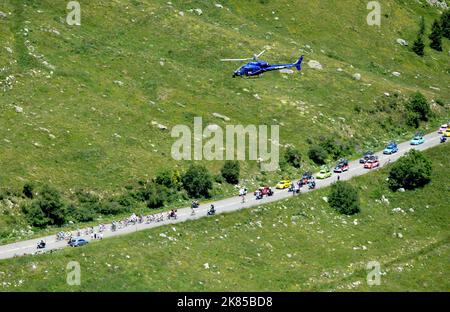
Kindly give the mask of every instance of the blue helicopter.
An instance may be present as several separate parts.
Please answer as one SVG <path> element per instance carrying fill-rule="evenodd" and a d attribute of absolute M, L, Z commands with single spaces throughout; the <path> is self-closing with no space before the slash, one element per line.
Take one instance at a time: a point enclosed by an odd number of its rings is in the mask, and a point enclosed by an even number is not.
<path fill-rule="evenodd" d="M 286 69 L 296 67 L 299 72 L 301 70 L 301 66 L 303 59 L 303 54 L 298 61 L 292 64 L 281 64 L 271 65 L 264 61 L 258 59 L 265 51 L 265 50 L 257 55 L 255 54 L 252 58 L 240 59 L 221 59 L 221 61 L 247 61 L 251 60 L 252 61 L 242 66 L 235 70 L 232 77 L 258 77 L 265 72 L 276 70 Z"/>

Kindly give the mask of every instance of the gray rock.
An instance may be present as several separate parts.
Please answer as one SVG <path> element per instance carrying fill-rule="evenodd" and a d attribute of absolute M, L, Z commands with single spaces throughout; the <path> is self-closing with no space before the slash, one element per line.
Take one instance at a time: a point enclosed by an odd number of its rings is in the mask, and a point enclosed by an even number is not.
<path fill-rule="evenodd" d="M 15 111 L 18 113 L 23 113 L 23 108 L 19 106 L 15 106 Z"/>
<path fill-rule="evenodd" d="M 443 9 L 445 10 L 448 9 L 448 6 L 445 0 L 426 0 L 427 3 L 431 6 Z"/>
<path fill-rule="evenodd" d="M 157 127 L 161 130 L 166 130 L 169 128 L 167 126 L 160 124 L 158 124 Z"/>
<path fill-rule="evenodd" d="M 286 74 L 292 74 L 295 72 L 293 70 L 289 69 L 281 69 L 280 72 Z"/>
<path fill-rule="evenodd" d="M 0 18 L 6 18 L 9 16 L 7 14 L 1 11 L 0 12 Z"/>
<path fill-rule="evenodd" d="M 405 189 L 404 188 L 400 188 L 399 187 L 398 192 L 405 192 Z"/>
<path fill-rule="evenodd" d="M 313 69 L 320 70 L 324 69 L 323 68 L 323 66 L 317 61 L 315 60 L 311 60 L 308 62 L 308 66 Z"/>
<path fill-rule="evenodd" d="M 361 80 L 362 76 L 361 78 L 361 74 L 357 73 L 356 72 L 353 76 L 353 79 L 358 81 Z"/>
<path fill-rule="evenodd" d="M 406 40 L 402 39 L 400 39 L 400 38 L 396 40 L 397 43 L 403 46 L 408 46 L 408 42 Z"/>
<path fill-rule="evenodd" d="M 115 80 L 114 83 L 119 86 L 121 87 L 125 85 L 124 84 L 123 82 L 119 80 Z"/>
<path fill-rule="evenodd" d="M 155 121 L 152 121 L 151 124 L 161 130 L 167 130 L 168 128 L 168 127 Z"/>
<path fill-rule="evenodd" d="M 396 77 L 400 77 L 401 75 L 401 73 L 395 71 L 391 73 L 393 74 L 392 75 Z"/>
<path fill-rule="evenodd" d="M 195 13 L 198 15 L 202 15 L 203 13 L 203 11 L 201 9 L 197 8 L 198 9 L 194 9 Z"/>
<path fill-rule="evenodd" d="M 227 121 L 227 122 L 231 120 L 229 117 L 222 115 L 218 113 L 213 113 L 212 115 L 215 117 L 222 119 L 225 121 Z"/>

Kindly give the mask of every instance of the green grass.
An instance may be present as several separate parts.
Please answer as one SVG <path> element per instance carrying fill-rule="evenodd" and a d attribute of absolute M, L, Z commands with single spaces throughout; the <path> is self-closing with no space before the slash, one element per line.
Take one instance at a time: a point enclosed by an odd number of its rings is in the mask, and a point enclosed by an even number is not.
<path fill-rule="evenodd" d="M 59 188 L 68 200 L 77 189 L 91 190 L 105 197 L 124 191 L 124 186 L 151 178 L 163 167 L 187 168 L 189 162 L 177 162 L 169 157 L 173 140 L 169 131 L 161 131 L 150 124 L 154 120 L 170 127 L 179 124 L 191 125 L 195 116 L 202 116 L 204 124 L 215 123 L 225 127 L 225 122 L 211 116 L 215 111 L 231 118 L 230 124 L 280 124 L 281 145 L 291 144 L 301 150 L 305 163 L 301 170 L 285 167 L 278 172 L 262 175 L 254 161 L 241 162 L 243 183 L 251 190 L 261 184 L 274 184 L 282 175 L 297 176 L 303 171 L 318 168 L 306 159 L 309 142 L 324 134 L 338 136 L 354 145 L 353 158 L 366 149 L 380 149 L 386 141 L 408 139 L 415 130 L 404 126 L 403 102 L 412 92 L 421 91 L 429 101 L 440 99 L 444 105 L 433 105 L 434 118 L 420 127 L 429 132 L 440 123 L 450 119 L 449 110 L 450 97 L 448 56 L 449 40 L 443 40 L 444 52 L 439 53 L 427 48 L 425 57 L 421 58 L 394 42 L 401 37 L 412 43 L 416 36 L 420 16 L 425 16 L 428 31 L 432 22 L 441 13 L 436 9 L 410 1 L 382 1 L 382 27 L 369 27 L 366 23 L 366 1 L 330 1 L 313 3 L 307 0 L 247 1 L 230 0 L 221 2 L 225 8 L 220 10 L 210 1 L 173 1 L 127 0 L 115 1 L 105 0 L 81 1 L 82 26 L 68 26 L 65 22 L 67 0 L 4 0 L 0 6 L 0 11 L 12 14 L 0 22 L 0 188 L 20 192 L 24 183 L 30 181 L 38 185 L 48 183 Z M 219 62 L 219 58 L 246 57 L 263 49 L 268 50 L 263 58 L 272 63 L 292 62 L 305 53 L 304 69 L 301 75 L 285 75 L 275 72 L 266 74 L 260 79 L 231 79 L 231 73 L 239 64 Z M 1 243 L 53 233 L 61 229 L 53 228 L 30 232 L 20 208 L 23 198 L 18 194 L 9 198 L 14 203 L 10 209 L 6 201 L 0 201 L 0 221 Z M 213 198 L 221 198 L 235 192 L 231 186 L 215 184 Z M 384 92 L 401 94 L 394 109 L 384 102 Z M 220 161 L 204 161 L 205 165 L 216 175 L 224 162 Z M 310 70 L 306 64 L 312 58 L 325 66 L 323 71 Z M 11 88 L 4 88 L 7 77 L 16 78 Z M 356 71 L 363 75 L 359 83 L 351 78 Z M 202 16 L 188 12 L 193 8 L 202 8 Z M 24 113 L 18 115 L 13 108 L 17 105 L 24 108 Z M 401 77 L 392 77 L 391 71 L 401 71 Z M 125 86 L 116 85 L 115 80 L 121 80 Z M 73 225 L 63 229 L 75 228 L 83 225 Z M 105 216 L 104 221 L 116 218 Z"/>
<path fill-rule="evenodd" d="M 388 167 L 354 179 L 350 182 L 360 190 L 362 211 L 354 216 L 342 216 L 333 211 L 322 198 L 328 194 L 329 189 L 323 189 L 279 202 L 219 216 L 167 226 L 93 243 L 80 249 L 67 249 L 49 254 L 0 261 L 0 289 L 7 291 L 183 291 L 448 291 L 450 286 L 448 264 L 450 242 L 448 229 L 449 165 L 450 147 L 445 144 L 424 152 L 433 162 L 432 182 L 423 188 L 412 191 L 391 193 L 385 185 Z M 66 281 L 66 266 L 69 261 L 78 261 L 81 266 L 81 286 L 67 286 Z M 383 273 L 380 286 L 367 286 L 366 279 L 368 272 L 366 266 L 369 261 L 379 261 Z M 389 199 L 388 205 L 379 201 L 382 195 Z M 406 213 L 396 213 L 391 210 L 400 208 Z M 396 237 L 393 233 L 401 233 L 403 238 Z M 209 269 L 204 268 L 205 263 L 209 264 Z"/>

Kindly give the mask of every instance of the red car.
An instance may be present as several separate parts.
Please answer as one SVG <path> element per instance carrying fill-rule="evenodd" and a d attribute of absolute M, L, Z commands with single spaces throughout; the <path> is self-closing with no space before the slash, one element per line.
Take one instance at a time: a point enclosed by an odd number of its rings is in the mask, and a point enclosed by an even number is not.
<path fill-rule="evenodd" d="M 364 168 L 368 169 L 372 169 L 378 167 L 379 167 L 380 164 L 378 159 L 371 159 L 369 160 L 364 164 Z"/>
<path fill-rule="evenodd" d="M 260 187 L 257 191 L 254 192 L 255 197 L 256 195 L 257 199 L 260 199 L 264 197 L 262 196 L 272 196 L 273 194 L 273 193 L 272 189 L 267 186 L 264 187 Z"/>

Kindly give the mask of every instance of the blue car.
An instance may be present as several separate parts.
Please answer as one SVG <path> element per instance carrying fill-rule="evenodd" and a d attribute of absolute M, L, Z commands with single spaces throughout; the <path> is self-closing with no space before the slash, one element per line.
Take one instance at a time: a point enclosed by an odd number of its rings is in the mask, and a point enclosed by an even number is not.
<path fill-rule="evenodd" d="M 419 145 L 424 143 L 425 141 L 425 139 L 420 135 L 416 135 L 410 142 L 411 145 Z"/>
<path fill-rule="evenodd" d="M 69 246 L 74 247 L 79 247 L 88 244 L 88 241 L 82 238 L 72 238 L 68 243 Z"/>
<path fill-rule="evenodd" d="M 398 147 L 396 143 L 392 142 L 390 143 L 389 143 L 383 151 L 383 154 L 385 154 L 389 155 L 397 152 L 398 151 Z"/>

